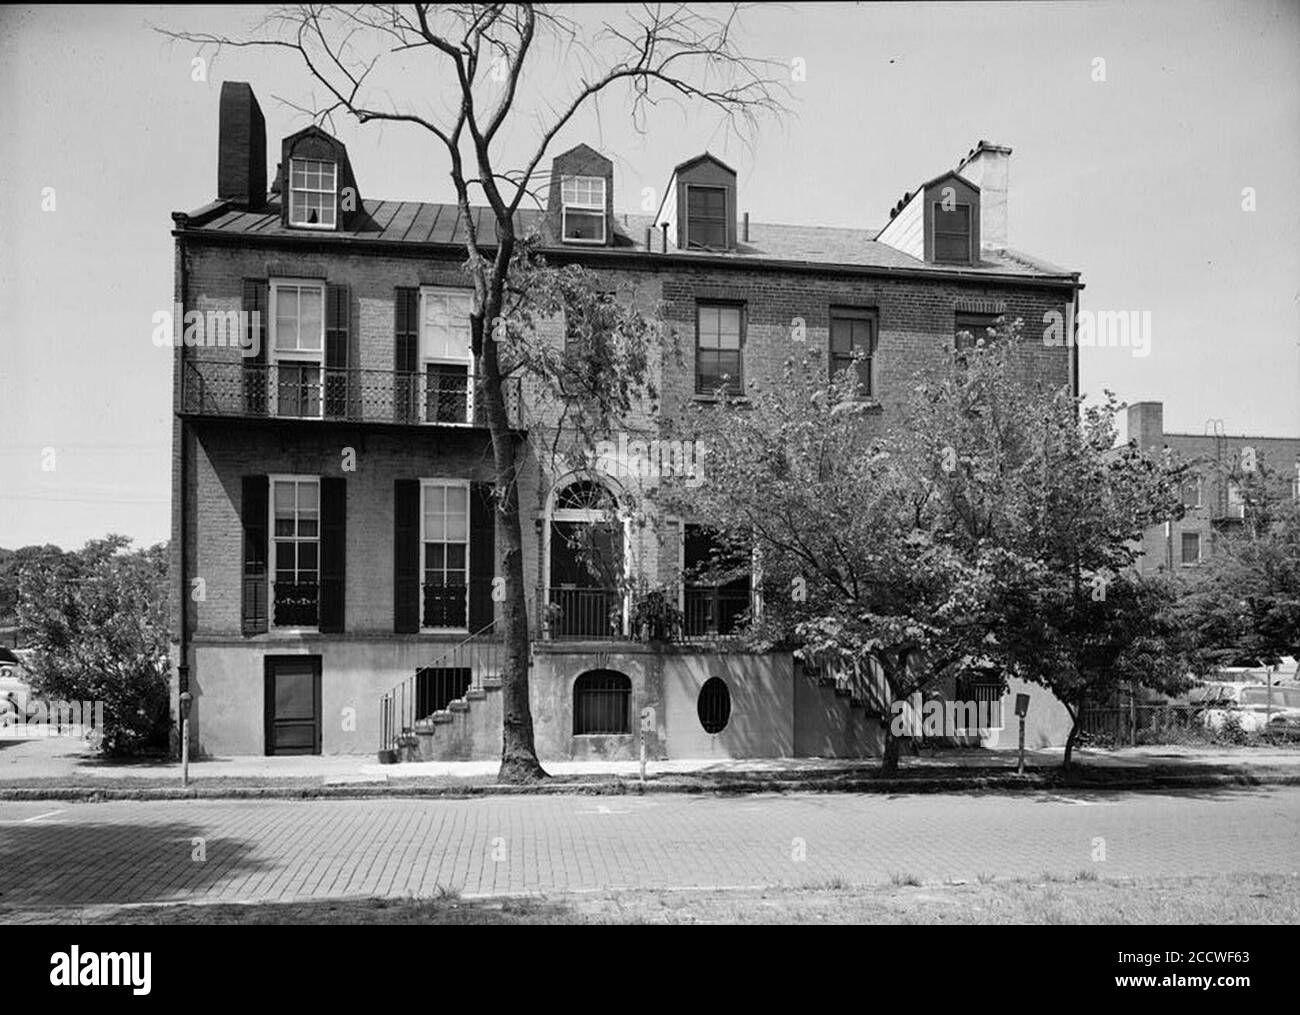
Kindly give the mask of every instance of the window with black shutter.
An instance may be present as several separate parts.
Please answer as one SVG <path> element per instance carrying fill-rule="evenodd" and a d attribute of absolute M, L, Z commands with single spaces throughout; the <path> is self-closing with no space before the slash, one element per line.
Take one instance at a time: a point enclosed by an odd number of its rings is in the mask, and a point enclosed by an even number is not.
<path fill-rule="evenodd" d="M 491 625 L 494 619 L 493 584 L 495 577 L 495 507 L 491 483 L 472 483 L 470 503 L 470 552 L 469 631 L 478 632 Z"/>
<path fill-rule="evenodd" d="M 320 480 L 320 568 L 319 629 L 323 632 L 340 633 L 345 628 L 346 494 L 346 479 L 339 477 L 325 477 Z"/>
<path fill-rule="evenodd" d="M 349 286 L 341 284 L 331 284 L 326 286 L 325 361 L 324 400 L 326 417 L 347 418 L 352 397 L 350 374 L 348 368 L 351 307 Z"/>
<path fill-rule="evenodd" d="M 251 355 L 246 351 L 242 361 L 242 378 L 244 411 L 251 415 L 264 415 L 268 412 L 267 321 L 269 302 L 269 282 L 264 279 L 244 279 L 242 285 L 242 306 L 248 331 L 243 338 L 247 346 L 251 344 Z"/>
<path fill-rule="evenodd" d="M 394 420 L 398 422 L 418 422 L 420 418 L 420 402 L 418 382 L 419 290 L 413 287 L 407 288 L 400 287 L 395 290 L 395 355 Z"/>
<path fill-rule="evenodd" d="M 265 633 L 268 629 L 268 511 L 269 481 L 266 475 L 242 477 L 241 511 L 243 530 L 242 608 L 241 628 L 244 634 Z"/>
<path fill-rule="evenodd" d="M 417 633 L 420 627 L 420 484 L 418 480 L 395 480 L 394 520 L 395 524 L 394 545 L 394 630 L 398 633 Z"/>

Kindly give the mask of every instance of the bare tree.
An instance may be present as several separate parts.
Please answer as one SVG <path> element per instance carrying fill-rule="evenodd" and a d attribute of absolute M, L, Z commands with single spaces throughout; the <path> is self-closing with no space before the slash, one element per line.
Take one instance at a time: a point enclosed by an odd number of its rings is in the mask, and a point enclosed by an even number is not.
<path fill-rule="evenodd" d="M 442 143 L 466 231 L 467 266 L 475 294 L 471 323 L 472 350 L 485 404 L 494 460 L 496 502 L 504 544 L 502 781 L 524 781 L 545 776 L 535 754 L 528 677 L 530 651 L 518 485 L 520 457 L 509 423 L 503 385 L 512 364 L 502 363 L 497 341 L 483 341 L 503 315 L 520 242 L 518 211 L 537 186 L 542 161 L 555 137 L 584 108 L 598 104 L 603 95 L 623 91 L 635 127 L 642 129 L 649 111 L 661 102 L 700 105 L 717 113 L 724 128 L 747 139 L 762 114 L 783 112 L 789 69 L 782 62 L 745 55 L 736 36 L 743 4 L 707 9 L 677 4 L 601 8 L 599 14 L 618 12 L 593 28 L 551 6 L 524 4 L 421 4 L 406 6 L 296 6 L 275 8 L 244 38 L 160 29 L 167 37 L 208 47 L 264 47 L 289 51 L 327 92 L 325 102 L 301 108 L 322 123 L 341 113 L 364 123 L 406 122 L 423 130 Z M 495 246 L 481 242 L 470 209 L 475 196 L 485 201 L 495 221 Z M 504 153 L 506 137 L 517 145 L 520 137 L 532 138 L 530 154 L 512 159 Z"/>

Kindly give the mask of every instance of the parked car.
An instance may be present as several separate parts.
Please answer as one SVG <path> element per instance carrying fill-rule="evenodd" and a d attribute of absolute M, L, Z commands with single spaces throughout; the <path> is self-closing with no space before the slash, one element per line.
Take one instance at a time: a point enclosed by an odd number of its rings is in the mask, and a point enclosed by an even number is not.
<path fill-rule="evenodd" d="M 1188 692 L 1188 703 L 1204 707 L 1200 714 L 1202 723 L 1208 728 L 1215 731 L 1221 730 L 1230 715 L 1234 716 L 1242 729 L 1247 732 L 1258 732 L 1268 728 L 1300 727 L 1300 687 L 1276 684 L 1272 689 L 1272 703 L 1270 708 L 1268 686 L 1258 683 L 1211 681 Z"/>

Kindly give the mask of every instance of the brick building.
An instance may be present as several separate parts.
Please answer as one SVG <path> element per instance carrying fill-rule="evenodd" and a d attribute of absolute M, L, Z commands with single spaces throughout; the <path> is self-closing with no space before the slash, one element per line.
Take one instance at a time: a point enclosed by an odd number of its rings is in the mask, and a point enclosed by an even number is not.
<path fill-rule="evenodd" d="M 193 695 L 191 740 L 199 754 L 368 753 L 402 742 L 429 758 L 491 758 L 500 752 L 499 647 L 492 630 L 498 549 L 490 501 L 491 457 L 468 349 L 470 290 L 463 271 L 465 224 L 455 206 L 369 198 L 341 143 L 313 126 L 286 138 L 268 191 L 265 121 L 248 84 L 228 82 L 221 89 L 217 200 L 188 213 L 174 213 L 176 303 L 209 327 L 175 352 L 173 555 L 177 678 Z M 1005 246 L 1009 149 L 980 142 L 957 166 L 906 193 L 881 231 L 752 223 L 741 207 L 737 173 L 709 153 L 679 163 L 656 216 L 617 213 L 613 163 L 583 144 L 554 158 L 547 209 L 520 216 L 519 231 L 539 233 L 548 262 L 589 265 L 635 299 L 661 305 L 684 350 L 683 362 L 655 363 L 662 408 L 640 421 L 651 430 L 719 386 L 769 376 L 790 352 L 792 326 L 843 364 L 858 350 L 862 380 L 882 419 L 897 411 L 914 371 L 944 355 L 958 334 L 990 325 L 1002 314 L 1035 327 L 1046 313 L 1077 306 L 1079 277 Z M 597 503 L 620 496 L 619 481 L 603 474 L 561 474 L 534 454 L 521 489 L 534 647 L 531 682 L 538 751 L 542 758 L 636 757 L 638 714 L 654 709 L 647 738 L 651 757 L 851 756 L 874 751 L 880 735 L 866 687 L 804 672 L 788 653 L 744 653 L 728 637 L 753 603 L 744 579 L 719 588 L 681 579 L 709 549 L 708 532 L 689 519 L 662 517 L 612 533 L 609 549 L 625 573 L 670 587 L 686 619 L 681 637 L 668 647 L 634 638 L 621 592 L 595 583 L 573 558 L 571 536 L 602 518 Z M 1023 368 L 1048 383 L 1078 385 L 1075 347 L 1026 342 Z M 546 418 L 524 386 L 510 392 L 511 421 L 526 456 Z M 239 342 L 214 340 L 213 321 L 243 322 Z M 492 217 L 476 208 L 480 244 L 492 246 Z M 548 337 L 565 342 L 562 323 Z"/>
<path fill-rule="evenodd" d="M 1189 478 L 1183 486 L 1184 517 L 1151 527 L 1144 532 L 1139 566 L 1144 573 L 1192 568 L 1209 558 L 1224 535 L 1244 525 L 1247 518 L 1247 508 L 1241 491 L 1247 472 L 1263 471 L 1274 475 L 1280 491 L 1289 487 L 1293 497 L 1300 501 L 1300 437 L 1269 437 L 1226 434 L 1222 420 L 1208 420 L 1201 434 L 1166 432 L 1163 425 L 1163 404 L 1154 400 L 1131 404 L 1127 410 L 1128 438 L 1144 450 L 1168 451 L 1175 461 L 1189 466 Z"/>

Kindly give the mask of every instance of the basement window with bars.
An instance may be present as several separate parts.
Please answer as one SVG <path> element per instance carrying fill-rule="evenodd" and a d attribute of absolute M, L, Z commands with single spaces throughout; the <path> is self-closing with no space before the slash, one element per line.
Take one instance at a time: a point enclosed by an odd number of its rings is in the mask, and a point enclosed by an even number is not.
<path fill-rule="evenodd" d="M 564 176 L 561 182 L 562 216 L 562 233 L 564 242 L 575 243 L 604 244 L 606 240 L 606 180 L 602 177 L 580 176 Z"/>
<path fill-rule="evenodd" d="M 336 190 L 337 168 L 334 162 L 306 159 L 290 159 L 289 216 L 290 225 L 310 228 L 331 229 L 336 226 Z"/>
<path fill-rule="evenodd" d="M 617 735 L 630 733 L 630 716 L 631 682 L 627 676 L 613 671 L 599 670 L 582 674 L 575 682 L 573 696 L 573 735 Z"/>

